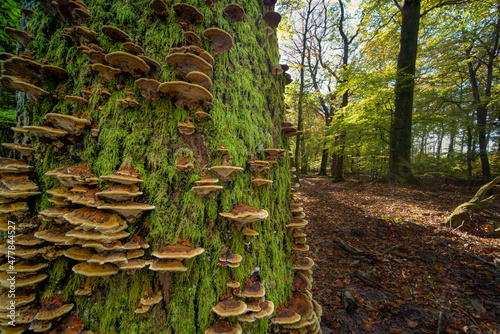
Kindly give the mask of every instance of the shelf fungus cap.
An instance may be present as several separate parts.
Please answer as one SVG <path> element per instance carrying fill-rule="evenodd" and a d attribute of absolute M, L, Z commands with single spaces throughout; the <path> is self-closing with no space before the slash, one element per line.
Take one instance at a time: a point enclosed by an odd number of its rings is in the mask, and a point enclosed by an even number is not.
<path fill-rule="evenodd" d="M 27 173 L 33 170 L 35 168 L 34 167 L 21 160 L 17 160 L 8 158 L 0 158 L 0 174 L 3 173 Z"/>
<path fill-rule="evenodd" d="M 35 231 L 31 233 L 22 235 L 21 234 L 17 234 L 15 239 L 14 242 L 15 245 L 26 246 L 35 246 L 43 243 L 43 240 L 40 239 L 35 236 Z"/>
<path fill-rule="evenodd" d="M 146 98 L 146 99 L 155 101 L 160 99 L 160 94 L 159 96 L 158 88 L 161 83 L 160 81 L 154 79 L 150 79 L 142 78 L 135 81 L 135 84 L 140 90 L 141 95 Z"/>
<path fill-rule="evenodd" d="M 205 196 L 211 192 L 214 191 L 218 190 L 223 189 L 223 186 L 215 185 L 204 185 L 200 186 L 196 186 L 191 188 L 192 191 L 201 196 Z"/>
<path fill-rule="evenodd" d="M 219 181 L 218 179 L 210 178 L 209 176 L 204 173 L 203 174 L 202 179 L 195 182 L 197 186 L 212 185 L 218 183 Z"/>
<path fill-rule="evenodd" d="M 93 185 L 97 184 L 98 179 L 95 175 L 91 173 L 90 168 L 86 165 L 79 165 L 75 166 L 61 167 L 54 170 L 49 171 L 44 174 L 47 176 L 51 176 L 57 178 L 63 186 L 71 187 L 87 185 Z"/>
<path fill-rule="evenodd" d="M 132 77 L 139 77 L 148 73 L 150 68 L 145 61 L 138 57 L 126 52 L 117 51 L 107 54 L 105 57 L 105 59 L 109 64 L 118 68 L 123 72 L 129 73 Z"/>
<path fill-rule="evenodd" d="M 198 121 L 202 121 L 211 120 L 212 118 L 212 116 L 206 112 L 205 112 L 201 110 L 197 110 L 195 113 L 196 118 L 197 116 Z"/>
<path fill-rule="evenodd" d="M 14 300 L 16 307 L 19 307 L 28 304 L 32 302 L 36 299 L 36 292 L 29 290 L 18 289 L 20 290 L 17 290 L 14 298 L 9 298 L 8 296 L 9 292 L 7 291 L 3 292 L 0 296 L 0 311 L 6 311 L 11 304 L 11 301 Z"/>
<path fill-rule="evenodd" d="M 231 24 L 235 22 L 243 21 L 243 16 L 244 18 L 245 13 L 244 9 L 239 5 L 235 3 L 230 3 L 223 9 L 223 13 L 230 19 Z"/>
<path fill-rule="evenodd" d="M 149 245 L 143 241 L 143 239 L 139 236 L 135 235 L 137 236 L 132 237 L 132 239 L 121 247 L 125 250 L 144 249 L 148 249 L 149 247 Z"/>
<path fill-rule="evenodd" d="M 158 15 L 165 15 L 167 12 L 167 7 L 164 1 L 165 0 L 152 0 L 149 5 L 150 8 L 154 10 L 154 12 Z"/>
<path fill-rule="evenodd" d="M 26 287 L 32 287 L 41 282 L 45 280 L 49 276 L 45 274 L 29 273 L 18 273 L 15 275 L 13 275 L 7 272 L 0 272 L 0 286 L 6 288 L 10 287 L 11 283 L 10 277 L 15 276 L 15 285 L 17 288 Z M 16 256 L 20 256 L 19 255 L 16 251 Z"/>
<path fill-rule="evenodd" d="M 214 166 L 209 168 L 209 170 L 214 172 L 218 174 L 221 178 L 225 179 L 229 177 L 232 173 L 237 172 L 245 170 L 244 169 L 240 167 L 232 166 L 228 164 L 222 164 L 224 165 Z"/>
<path fill-rule="evenodd" d="M 69 133 L 64 130 L 45 126 L 23 126 L 23 129 L 27 130 L 29 135 L 31 136 L 35 136 L 37 137 L 50 139 L 54 140 L 65 136 Z"/>
<path fill-rule="evenodd" d="M 152 306 L 144 305 L 140 303 L 134 312 L 134 313 L 139 314 L 143 314 L 149 311 L 151 307 Z"/>
<path fill-rule="evenodd" d="M 191 31 L 185 31 L 184 34 L 185 41 L 187 45 L 190 45 L 201 46 L 201 39 L 195 32 Z"/>
<path fill-rule="evenodd" d="M 137 55 L 144 54 L 144 49 L 140 46 L 134 43 L 130 42 L 126 42 L 121 45 L 125 48 L 126 52 L 127 51 L 134 55 Z"/>
<path fill-rule="evenodd" d="M 301 316 L 291 308 L 289 307 L 279 306 L 276 312 L 276 316 L 272 319 L 273 323 L 277 324 L 286 325 L 296 323 L 301 320 Z"/>
<path fill-rule="evenodd" d="M 281 16 L 279 13 L 273 11 L 269 11 L 264 14 L 264 19 L 267 25 L 272 27 L 275 28 L 279 25 L 280 22 L 282 17 Z"/>
<path fill-rule="evenodd" d="M 79 261 L 86 261 L 92 257 L 95 253 L 91 249 L 79 247 L 73 247 L 66 250 L 65 250 L 63 255 L 71 259 Z"/>
<path fill-rule="evenodd" d="M 183 78 L 187 78 L 188 73 L 195 71 L 206 73 L 213 73 L 213 67 L 205 60 L 199 56 L 191 53 L 173 53 L 166 56 L 165 60 L 174 67 L 177 73 Z"/>
<path fill-rule="evenodd" d="M 161 64 L 151 58 L 144 55 L 139 55 L 136 57 L 138 57 L 144 61 L 150 68 L 150 72 L 161 68 Z"/>
<path fill-rule="evenodd" d="M 238 203 L 240 204 L 235 205 L 231 211 L 232 212 L 224 212 L 220 213 L 220 215 L 231 220 L 238 222 L 242 224 L 248 224 L 260 220 L 267 218 L 269 214 L 266 210 L 254 208 L 242 203 Z"/>
<path fill-rule="evenodd" d="M 74 305 L 75 304 L 66 304 L 62 305 L 52 304 L 47 304 L 46 306 L 42 307 L 38 313 L 35 318 L 35 320 L 46 321 L 52 320 L 60 317 L 69 312 L 73 309 Z"/>
<path fill-rule="evenodd" d="M 130 221 L 140 216 L 143 211 L 150 211 L 155 209 L 155 206 L 150 205 L 145 203 L 140 203 L 128 201 L 129 202 L 106 203 L 97 207 L 98 209 L 103 210 L 111 210 L 116 212 Z"/>
<path fill-rule="evenodd" d="M 121 70 L 107 65 L 101 64 L 95 64 L 91 66 L 92 70 L 98 72 L 100 77 L 102 77 L 106 82 L 112 81 L 115 77 L 117 75 L 121 73 Z"/>
<path fill-rule="evenodd" d="M 36 101 L 49 93 L 41 88 L 34 85 L 11 76 L 4 75 L 0 77 L 0 85 L 13 90 L 20 91 L 24 92 L 29 95 L 32 100 Z"/>
<path fill-rule="evenodd" d="M 203 36 L 210 41 L 210 47 L 215 54 L 221 54 L 229 51 L 233 46 L 233 40 L 230 34 L 223 30 L 218 28 L 208 28 L 203 32 Z"/>
<path fill-rule="evenodd" d="M 172 260 L 158 259 L 156 260 L 150 261 L 150 265 L 149 270 L 155 271 L 176 272 L 186 272 L 188 268 L 184 266 L 181 261 L 176 260 L 170 261 Z"/>
<path fill-rule="evenodd" d="M 225 320 L 219 320 L 213 325 L 205 331 L 205 334 L 241 334 L 242 332 L 242 328 L 239 323 L 230 323 Z"/>
<path fill-rule="evenodd" d="M 227 298 L 216 305 L 212 309 L 215 313 L 221 317 L 225 317 L 236 316 L 243 314 L 247 311 L 247 306 L 244 302 L 235 300 L 232 298 Z"/>
<path fill-rule="evenodd" d="M 46 230 L 35 232 L 34 236 L 39 239 L 54 243 L 66 243 L 67 241 L 71 241 L 72 238 L 66 236 L 66 230 L 62 229 L 51 228 Z"/>
<path fill-rule="evenodd" d="M 14 271 L 20 273 L 31 273 L 36 272 L 45 268 L 49 265 L 45 262 L 41 262 L 34 260 L 24 260 L 14 264 L 13 269 L 11 270 L 10 265 L 9 263 L 6 263 L 0 266 L 0 271 L 9 271 Z"/>
<path fill-rule="evenodd" d="M 82 208 L 76 209 L 68 213 L 63 216 L 66 221 L 73 225 L 80 226 L 86 230 L 90 230 L 94 229 L 98 231 L 104 232 L 113 231 L 117 229 L 126 223 L 117 214 L 112 214 L 88 207 L 84 207 Z"/>
<path fill-rule="evenodd" d="M 251 181 L 254 186 L 260 186 L 268 184 L 272 184 L 273 182 L 272 180 L 266 179 L 259 176 L 257 176 Z"/>
<path fill-rule="evenodd" d="M 155 294 L 151 288 L 147 288 L 145 292 L 144 296 L 140 301 L 140 303 L 144 305 L 151 306 L 157 304 L 163 300 L 161 289 Z"/>
<path fill-rule="evenodd" d="M 104 253 L 99 253 L 95 254 L 90 258 L 86 261 L 89 263 L 96 263 L 102 265 L 108 263 L 115 263 L 113 264 L 128 262 L 127 258 L 125 254 L 121 252 L 102 252 Z"/>
<path fill-rule="evenodd" d="M 178 129 L 181 134 L 186 135 L 192 135 L 195 131 L 196 128 L 190 120 L 185 121 L 187 122 L 179 122 L 178 125 Z M 191 167 L 190 169 L 192 169 Z"/>
<path fill-rule="evenodd" d="M 94 230 L 90 231 L 86 231 L 82 229 L 73 229 L 66 233 L 67 236 L 72 237 L 79 239 L 91 241 L 95 241 L 107 243 L 118 240 L 126 238 L 130 235 L 130 233 L 123 231 L 111 234 L 104 234 L 100 232 Z"/>
<path fill-rule="evenodd" d="M 311 258 L 307 257 L 298 257 L 300 258 L 296 259 L 292 267 L 292 269 L 297 270 L 307 270 L 311 269 L 314 265 L 314 261 Z"/>
<path fill-rule="evenodd" d="M 183 3 L 177 3 L 172 6 L 173 9 L 176 15 L 182 23 L 189 24 L 196 24 L 200 23 L 204 21 L 204 17 L 202 13 L 199 12 L 197 8 L 191 5 Z"/>
<path fill-rule="evenodd" d="M 252 282 L 248 282 L 245 286 L 245 287 L 241 293 L 241 297 L 248 298 L 257 298 L 265 296 L 265 288 L 260 281 L 254 281 Z"/>
<path fill-rule="evenodd" d="M 99 199 L 96 194 L 99 190 L 96 188 L 92 189 L 91 189 L 85 193 L 81 194 L 75 194 L 73 195 L 68 198 L 73 204 L 77 204 L 82 205 L 88 207 L 94 208 L 105 203 L 104 201 Z"/>
<path fill-rule="evenodd" d="M 254 312 L 248 312 L 243 314 L 242 314 L 237 317 L 238 321 L 242 322 L 246 322 L 250 323 L 255 322 L 256 319 L 255 314 Z"/>
<path fill-rule="evenodd" d="M 34 39 L 34 38 L 30 33 L 16 29 L 8 27 L 4 27 L 4 31 L 8 36 L 16 41 L 24 47 L 27 48 L 30 41 Z"/>
<path fill-rule="evenodd" d="M 248 236 L 257 236 L 260 234 L 254 230 L 247 227 L 244 227 L 241 232 L 242 232 L 243 235 Z"/>
<path fill-rule="evenodd" d="M 211 93 L 207 90 L 201 86 L 181 81 L 164 82 L 159 86 L 158 91 L 163 94 L 168 98 L 175 100 L 175 105 L 180 108 L 186 108 L 189 110 L 193 109 L 199 106 L 201 102 L 212 99 L 213 97 Z"/>
<path fill-rule="evenodd" d="M 66 115 L 54 113 L 47 113 L 44 118 L 46 120 L 53 124 L 57 128 L 64 130 L 71 135 L 79 136 L 83 131 L 85 127 L 90 125 L 92 123 L 87 119 L 83 118 L 79 118 L 71 115 Z"/>
<path fill-rule="evenodd" d="M 119 269 L 122 270 L 133 271 L 144 268 L 146 265 L 146 261 L 141 259 L 130 259 L 132 260 L 128 260 L 128 262 L 124 263 L 124 262 L 119 264 Z"/>
<path fill-rule="evenodd" d="M 114 275 L 118 273 L 120 269 L 116 265 L 112 264 L 107 264 L 101 265 L 94 263 L 83 262 L 74 266 L 72 269 L 76 274 L 78 274 L 89 277 L 100 277 Z"/>
<path fill-rule="evenodd" d="M 107 37 L 116 42 L 127 42 L 131 41 L 131 39 L 129 35 L 123 31 L 116 27 L 108 25 L 105 25 L 101 27 L 101 32 L 107 36 Z"/>
<path fill-rule="evenodd" d="M 179 259 L 177 260 L 186 259 L 190 259 L 194 257 L 202 254 L 205 250 L 202 248 L 185 246 L 183 245 L 170 245 L 162 248 L 153 252 L 152 255 L 158 258 L 163 259 Z"/>
<path fill-rule="evenodd" d="M 190 71 L 186 76 L 188 80 L 192 83 L 199 85 L 209 90 L 212 86 L 212 82 L 210 78 L 204 73 L 199 71 Z"/>
<path fill-rule="evenodd" d="M 219 260 L 219 261 L 231 263 L 239 263 L 241 262 L 243 258 L 241 255 L 232 253 L 229 250 L 220 255 Z"/>
<path fill-rule="evenodd" d="M 258 319 L 259 319 L 270 316 L 274 311 L 274 303 L 271 301 L 265 301 L 260 303 L 261 310 L 255 314 L 255 318 Z"/>
<path fill-rule="evenodd" d="M 143 194 L 136 185 L 131 185 L 111 184 L 104 190 L 96 193 L 97 196 L 113 201 L 129 201 L 138 196 Z"/>
<path fill-rule="evenodd" d="M 240 287 L 240 283 L 236 281 L 232 280 L 229 280 L 226 284 L 226 286 L 232 289 L 236 289 Z"/>
<path fill-rule="evenodd" d="M 119 169 L 116 173 L 103 176 L 100 177 L 100 179 L 122 184 L 126 185 L 130 185 L 140 183 L 144 182 L 143 181 L 143 180 L 139 178 L 134 168 L 130 167 L 126 167 Z"/>

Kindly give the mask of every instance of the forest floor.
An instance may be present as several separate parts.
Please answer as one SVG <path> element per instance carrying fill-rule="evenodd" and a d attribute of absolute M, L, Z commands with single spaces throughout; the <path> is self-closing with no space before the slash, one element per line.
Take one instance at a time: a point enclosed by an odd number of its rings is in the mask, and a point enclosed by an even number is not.
<path fill-rule="evenodd" d="M 313 295 L 323 306 L 322 326 L 325 334 L 336 333 L 500 333 L 500 239 L 485 237 L 492 228 L 489 223 L 500 219 L 486 215 L 473 215 L 474 227 L 467 226 L 453 231 L 442 224 L 455 207 L 471 198 L 481 185 L 477 185 L 472 192 L 460 185 L 404 186 L 373 184 L 368 181 L 350 180 L 335 184 L 325 178 L 308 177 L 302 179 L 299 200 L 303 202 L 308 222 L 308 242 L 310 249 L 309 256 L 315 260 Z M 494 212 L 500 212 L 500 206 L 490 208 Z"/>

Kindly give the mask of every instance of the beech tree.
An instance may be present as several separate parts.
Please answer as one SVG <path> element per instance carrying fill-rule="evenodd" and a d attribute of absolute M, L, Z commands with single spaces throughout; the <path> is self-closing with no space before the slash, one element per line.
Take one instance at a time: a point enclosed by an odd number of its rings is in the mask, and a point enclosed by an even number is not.
<path fill-rule="evenodd" d="M 4 55 L 2 85 L 20 91 L 16 133 L 24 138 L 15 141 L 11 156 L 28 162 L 1 159 L 2 196 L 16 199 L 22 196 L 5 171 L 17 170 L 30 191 L 31 199 L 16 201 L 24 208 L 14 216 L 1 216 L 2 232 L 12 219 L 38 246 L 16 246 L 16 254 L 31 252 L 36 263 L 43 263 L 36 289 L 19 287 L 16 296 L 23 297 L 32 320 L 56 308 L 63 320 L 17 324 L 16 330 L 54 325 L 81 333 L 83 329 L 111 333 L 209 333 L 211 328 L 259 333 L 268 333 L 273 316 L 277 327 L 291 325 L 313 331 L 319 329 L 321 307 L 310 297 L 312 260 L 307 255 L 302 210 L 291 188 L 288 138 L 281 132 L 281 122 L 285 120 L 284 77 L 271 71 L 280 61 L 275 31 L 281 17 L 272 10 L 274 1 L 247 0 L 229 7 L 227 1 L 203 1 L 171 5 L 161 0 L 87 0 L 83 1 L 40 0 L 29 4 L 27 32 L 10 32 L 22 45 L 22 54 Z M 106 199 L 103 193 L 117 192 L 129 200 L 125 203 Z M 130 213 L 130 206 L 150 210 L 139 215 Z M 0 308 L 5 311 L 9 296 L 1 295 Z M 243 314 L 251 302 L 257 312 Z M 75 212 L 87 212 L 75 218 Z M 49 234 L 57 234 L 57 243 Z M 114 225 L 99 225 L 103 221 Z"/>

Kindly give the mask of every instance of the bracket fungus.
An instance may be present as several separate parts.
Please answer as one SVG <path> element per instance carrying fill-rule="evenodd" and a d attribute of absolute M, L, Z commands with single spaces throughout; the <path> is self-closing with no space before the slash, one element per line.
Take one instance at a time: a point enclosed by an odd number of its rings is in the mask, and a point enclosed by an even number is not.
<path fill-rule="evenodd" d="M 107 203 L 103 204 L 97 207 L 98 209 L 105 210 L 110 210 L 114 211 L 118 213 L 122 216 L 126 218 L 127 221 L 133 221 L 141 215 L 143 211 L 147 211 L 154 210 L 156 207 L 148 204 L 128 201 L 129 202 Z"/>
<path fill-rule="evenodd" d="M 99 179 L 95 175 L 91 173 L 90 168 L 86 165 L 76 165 L 78 166 L 61 167 L 54 170 L 49 171 L 44 174 L 47 176 L 51 176 L 57 178 L 63 186 L 70 187 L 90 185 L 95 185 Z"/>
<path fill-rule="evenodd" d="M 140 105 L 138 101 L 134 98 L 128 97 L 117 100 L 118 104 L 121 108 L 135 108 L 139 106 Z"/>
<path fill-rule="evenodd" d="M 23 92 L 27 94 L 32 100 L 36 101 L 44 96 L 48 94 L 48 92 L 36 86 L 26 82 L 14 77 L 4 75 L 0 77 L 0 85 L 10 89 Z"/>
<path fill-rule="evenodd" d="M 139 89 L 142 96 L 149 100 L 155 101 L 160 99 L 160 94 L 159 96 L 158 88 L 161 83 L 160 81 L 153 79 L 152 79 L 141 78 L 137 80 L 136 79 L 135 84 Z"/>
<path fill-rule="evenodd" d="M 201 46 L 201 39 L 195 32 L 191 31 L 185 31 L 184 34 L 185 41 L 186 45 L 193 45 L 199 47 Z"/>
<path fill-rule="evenodd" d="M 100 77 L 102 77 L 106 82 L 112 81 L 115 77 L 117 75 L 121 73 L 121 70 L 107 65 L 101 64 L 95 64 L 91 66 L 92 70 L 98 72 Z"/>
<path fill-rule="evenodd" d="M 201 122 L 202 121 L 211 120 L 212 118 L 212 116 L 206 112 L 205 112 L 201 110 L 197 110 L 195 113 L 196 118 Z"/>
<path fill-rule="evenodd" d="M 252 223 L 259 220 L 262 220 L 268 217 L 268 213 L 266 210 L 254 208 L 242 203 L 238 203 L 240 204 L 235 205 L 231 211 L 232 212 L 222 212 L 218 214 L 223 217 L 227 218 L 235 222 L 235 224 L 240 230 L 244 225 Z"/>
<path fill-rule="evenodd" d="M 73 103 L 77 104 L 81 106 L 86 105 L 88 102 L 88 100 L 82 97 L 78 96 L 72 96 L 69 95 L 65 96 L 65 99 Z"/>
<path fill-rule="evenodd" d="M 314 266 L 314 262 L 311 258 L 307 257 L 300 257 L 296 259 L 292 267 L 292 269 L 297 270 L 309 270 Z"/>
<path fill-rule="evenodd" d="M 177 260 L 190 259 L 203 253 L 204 249 L 202 248 L 185 246 L 183 245 L 169 245 L 157 250 L 152 253 L 152 255 L 160 259 L 173 259 Z"/>
<path fill-rule="evenodd" d="M 50 303 L 40 309 L 35 318 L 35 320 L 44 321 L 49 321 L 60 317 L 69 312 L 73 309 L 74 305 L 75 304 L 68 304 L 60 305 L 52 303 Z"/>
<path fill-rule="evenodd" d="M 178 125 L 178 129 L 181 134 L 186 135 L 192 135 L 195 131 L 196 128 L 195 127 L 189 118 L 186 122 L 179 122 Z M 177 165 L 181 165 L 179 162 Z"/>
<path fill-rule="evenodd" d="M 209 170 L 214 172 L 218 174 L 221 178 L 226 179 L 233 173 L 245 170 L 243 168 L 230 165 L 224 160 L 222 165 L 210 167 Z"/>
<path fill-rule="evenodd" d="M 59 128 L 67 132 L 71 135 L 79 136 L 83 131 L 85 127 L 91 124 L 91 123 L 88 119 L 75 117 L 75 116 L 59 114 L 55 113 L 49 113 L 45 115 L 44 119 L 48 121 L 53 124 L 57 128 Z"/>
<path fill-rule="evenodd" d="M 205 331 L 205 334 L 241 334 L 242 332 L 242 328 L 238 322 L 234 323 L 231 323 L 225 320 L 219 320 L 213 325 Z"/>
<path fill-rule="evenodd" d="M 257 187 L 268 184 L 272 184 L 273 182 L 272 180 L 266 179 L 259 176 L 257 174 L 252 181 L 251 181 L 253 185 Z"/>
<path fill-rule="evenodd" d="M 161 289 L 155 294 L 152 289 L 148 287 L 145 291 L 143 296 L 145 297 L 141 298 L 140 303 L 144 305 L 151 306 L 157 304 L 163 300 Z"/>
<path fill-rule="evenodd" d="M 133 200 L 133 198 L 143 194 L 136 185 L 129 185 L 111 184 L 104 190 L 96 193 L 97 196 L 105 198 L 112 201 L 129 201 Z"/>
<path fill-rule="evenodd" d="M 17 160 L 8 158 L 0 158 L 0 174 L 3 173 L 26 173 L 31 172 L 34 168 L 34 167 L 21 160 Z"/>
<path fill-rule="evenodd" d="M 78 274 L 89 277 L 99 277 L 115 275 L 119 272 L 119 268 L 113 264 L 107 264 L 101 265 L 94 263 L 83 262 L 74 266 L 72 269 L 76 274 Z"/>
<path fill-rule="evenodd" d="M 235 22 L 243 21 L 243 16 L 244 18 L 245 13 L 244 9 L 239 5 L 235 3 L 230 3 L 223 9 L 223 13 L 229 18 L 231 24 Z"/>
<path fill-rule="evenodd" d="M 247 282 L 243 290 L 242 292 L 241 290 L 240 296 L 244 298 L 255 298 L 264 297 L 265 295 L 265 288 L 260 281 L 250 281 L 248 282 Z"/>
<path fill-rule="evenodd" d="M 181 25 L 186 31 L 187 26 L 191 24 L 197 24 L 203 22 L 204 18 L 203 14 L 199 12 L 197 8 L 191 5 L 183 3 L 178 3 L 171 6 L 179 20 Z"/>
<path fill-rule="evenodd" d="M 123 72 L 128 73 L 134 77 L 139 77 L 145 75 L 149 72 L 150 68 L 143 59 L 126 52 L 117 51 L 107 54 L 104 59 L 112 66 L 119 68 Z"/>
<path fill-rule="evenodd" d="M 150 68 L 150 72 L 158 69 L 161 68 L 161 64 L 154 60 L 144 55 L 138 55 L 137 57 L 143 60 Z"/>
<path fill-rule="evenodd" d="M 123 31 L 116 27 L 108 25 L 104 25 L 101 29 L 101 32 L 105 35 L 112 40 L 116 42 L 127 42 L 131 41 L 131 39 L 129 35 Z"/>
<path fill-rule="evenodd" d="M 27 48 L 30 41 L 31 42 L 34 38 L 30 33 L 16 29 L 8 27 L 4 27 L 4 31 L 8 36 L 16 41 L 24 47 Z"/>
<path fill-rule="evenodd" d="M 158 15 L 166 15 L 167 13 L 167 7 L 164 1 L 165 0 L 153 0 L 149 3 L 149 7 L 154 10 L 154 12 Z"/>
<path fill-rule="evenodd" d="M 150 265 L 149 270 L 155 271 L 170 272 L 186 272 L 188 268 L 184 266 L 181 261 L 175 260 L 172 261 L 170 260 L 155 259 L 155 260 L 150 261 Z"/>
<path fill-rule="evenodd" d="M 186 77 L 191 83 L 199 85 L 209 90 L 212 86 L 212 82 L 210 78 L 205 74 L 203 72 L 197 71 L 192 71 L 188 73 L 187 73 Z"/>
<path fill-rule="evenodd" d="M 232 48 L 234 43 L 232 38 L 230 34 L 223 30 L 218 28 L 207 28 L 203 33 L 203 37 L 210 41 L 210 47 L 215 54 L 221 54 L 227 52 Z"/>
<path fill-rule="evenodd" d="M 176 53 L 172 53 L 167 56 L 165 60 L 173 66 L 178 74 L 183 78 L 187 78 L 188 73 L 195 71 L 203 73 L 213 73 L 213 67 L 206 61 L 202 58 L 194 54 L 190 53 L 182 53 L 178 52 Z"/>
<path fill-rule="evenodd" d="M 134 168 L 131 167 L 124 163 L 118 171 L 113 174 L 102 176 L 101 175 L 99 179 L 105 180 L 126 185 L 130 185 L 144 182 L 139 178 Z"/>
<path fill-rule="evenodd" d="M 272 319 L 273 323 L 282 325 L 286 325 L 295 323 L 301 320 L 301 316 L 291 308 L 289 307 L 280 306 L 277 309 L 275 317 Z"/>
<path fill-rule="evenodd" d="M 126 42 L 122 44 L 122 45 L 126 51 L 127 51 L 134 55 L 140 55 L 145 53 L 143 52 L 145 52 L 143 48 L 136 44 L 131 42 Z"/>
<path fill-rule="evenodd" d="M 64 215 L 64 219 L 72 225 L 79 226 L 86 230 L 94 230 L 99 231 L 105 233 L 111 233 L 115 232 L 125 225 L 126 225 L 124 221 L 118 215 L 105 212 L 89 207 L 81 207 L 83 208 L 76 209 Z"/>
<path fill-rule="evenodd" d="M 261 319 L 265 317 L 271 316 L 274 311 L 274 303 L 271 301 L 263 301 L 265 302 L 261 302 L 260 305 L 261 310 L 255 314 L 255 318 L 257 319 Z"/>
<path fill-rule="evenodd" d="M 215 313 L 221 317 L 225 317 L 236 316 L 243 314 L 247 311 L 247 306 L 244 302 L 235 300 L 231 297 L 218 303 L 216 306 L 212 307 L 212 309 Z"/>
<path fill-rule="evenodd" d="M 210 100 L 213 98 L 212 94 L 202 87 L 198 85 L 185 82 L 181 81 L 164 82 L 159 86 L 158 91 L 163 94 L 168 98 L 175 100 L 175 105 L 180 108 L 186 108 L 189 110 L 193 109 L 199 106 L 200 103 L 206 100 Z"/>

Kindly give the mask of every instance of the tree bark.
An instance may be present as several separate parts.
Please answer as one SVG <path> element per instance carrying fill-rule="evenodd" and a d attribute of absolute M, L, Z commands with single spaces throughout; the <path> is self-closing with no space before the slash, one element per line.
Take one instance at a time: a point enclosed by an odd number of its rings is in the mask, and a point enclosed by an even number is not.
<path fill-rule="evenodd" d="M 413 99 L 414 93 L 416 63 L 421 0 L 406 0 L 401 7 L 402 18 L 400 42 L 400 50 L 398 55 L 395 91 L 395 108 L 391 125 L 389 164 L 389 172 L 386 177 L 386 182 L 403 183 L 419 183 L 413 174 L 411 166 L 412 124 Z"/>
<path fill-rule="evenodd" d="M 167 82 L 183 80 L 165 60 L 171 48 L 185 45 L 184 32 L 174 11 L 169 8 L 164 16 L 156 15 L 148 6 L 149 0 L 96 1 L 84 0 L 93 16 L 83 24 L 96 31 L 97 41 L 89 46 L 87 36 L 71 43 L 61 37 L 64 28 L 82 24 L 52 16 L 42 4 L 51 5 L 52 1 L 38 1 L 35 15 L 27 27 L 37 37 L 29 44 L 37 62 L 45 60 L 52 65 L 64 67 L 69 74 L 66 79 L 46 78 L 43 87 L 50 93 L 36 102 L 26 103 L 24 125 L 48 125 L 43 117 L 51 111 L 90 119 L 93 123 L 79 137 L 63 138 L 65 146 L 55 150 L 55 141 L 31 139 L 35 144 L 34 172 L 30 176 L 44 192 L 59 187 L 58 182 L 44 174 L 59 167 L 86 164 L 97 177 L 114 173 L 124 161 L 129 161 L 144 182 L 140 184 L 141 195 L 135 201 L 154 205 L 155 209 L 130 223 L 126 231 L 133 236 L 140 236 L 151 246 L 141 258 L 150 259 L 152 251 L 168 245 L 183 244 L 204 248 L 204 253 L 192 259 L 183 260 L 187 271 L 163 275 L 143 267 L 130 276 L 124 271 L 108 277 L 85 277 L 71 271 L 77 262 L 62 255 L 52 261 L 44 271 L 50 278 L 36 286 L 37 298 L 33 308 L 57 296 L 65 304 L 74 303 L 73 312 L 85 324 L 85 329 L 103 333 L 166 333 L 189 334 L 204 333 L 217 319 L 212 309 L 231 290 L 225 285 L 231 278 L 240 283 L 243 289 L 246 283 L 255 279 L 261 281 L 267 289 L 266 298 L 277 306 L 286 304 L 293 279 L 290 233 L 284 228 L 290 221 L 290 161 L 286 158 L 277 158 L 271 169 L 262 175 L 275 182 L 256 189 L 251 182 L 253 174 L 247 163 L 254 157 L 264 157 L 264 149 L 275 147 L 289 151 L 288 138 L 281 133 L 280 123 L 285 117 L 284 78 L 272 76 L 271 69 L 280 59 L 275 35 L 269 36 L 267 46 L 263 50 L 265 22 L 256 23 L 258 13 L 267 11 L 261 1 L 247 0 L 239 2 L 247 14 L 244 21 L 231 25 L 226 17 L 219 13 L 213 13 L 204 1 L 193 2 L 204 15 L 204 22 L 192 27 L 199 33 L 210 27 L 217 26 L 227 31 L 234 39 L 234 47 L 228 52 L 217 54 L 211 49 L 209 41 L 202 38 L 203 49 L 214 55 L 213 73 L 207 73 L 213 79 L 211 106 L 207 103 L 201 108 L 213 118 L 204 122 L 196 118 L 194 109 L 187 110 L 176 106 L 175 101 L 165 96 L 153 101 L 142 96 L 135 82 L 138 78 L 122 73 L 109 83 L 93 71 L 86 55 L 78 50 L 103 47 L 107 52 L 123 49 L 122 44 L 113 41 L 100 32 L 102 25 L 112 25 L 122 30 L 145 49 L 145 55 L 161 63 L 161 67 L 141 77 Z M 218 214 L 232 209 L 239 202 L 268 211 L 269 217 L 251 225 L 260 235 L 252 237 L 243 236 L 234 224 Z M 222 143 L 229 151 L 229 164 L 245 169 L 224 180 L 208 168 L 222 164 L 224 159 L 217 150 Z M 164 292 L 164 299 L 145 314 L 134 314 L 146 288 Z M 202 198 L 191 190 L 204 171 L 224 187 Z M 234 269 L 219 265 L 219 257 L 224 246 L 244 258 L 239 268 Z M 48 193 L 29 200 L 32 214 L 51 207 Z M 244 325 L 245 332 L 264 334 L 270 331 L 271 321 L 264 320 Z M 91 92 L 91 97 L 85 105 L 73 105 L 63 98 L 67 95 L 80 95 L 84 89 Z M 193 121 L 196 131 L 190 135 L 180 134 L 177 123 L 187 121 L 189 116 Z M 193 170 L 185 172 L 175 168 L 181 153 L 194 165 Z M 121 108 L 117 101 L 123 98 L 134 98 L 139 104 L 134 108 Z M 88 283 L 93 290 L 92 296 L 75 296 L 74 292 Z M 46 243 L 59 250 L 71 247 Z M 102 191 L 107 182 L 101 179 L 98 185 Z M 109 90 L 110 97 L 103 96 L 103 88 Z M 55 224 L 43 222 L 43 230 Z"/>

